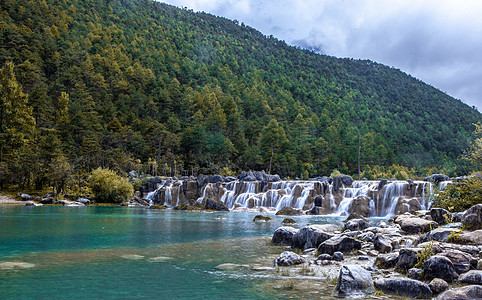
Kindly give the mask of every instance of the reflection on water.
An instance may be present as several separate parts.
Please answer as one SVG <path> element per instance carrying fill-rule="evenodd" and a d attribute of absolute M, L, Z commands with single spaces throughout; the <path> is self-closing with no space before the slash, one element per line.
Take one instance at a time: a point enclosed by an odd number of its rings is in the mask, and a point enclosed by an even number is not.
<path fill-rule="evenodd" d="M 283 218 L 272 215 L 274 221 L 267 223 L 252 223 L 253 213 L 200 213 L 165 211 L 155 211 L 114 207 L 92 207 L 72 208 L 46 207 L 0 207 L 0 262 L 21 262 L 36 266 L 32 268 L 0 269 L 0 293 L 3 299 L 36 298 L 44 299 L 61 298 L 85 299 L 100 298 L 146 298 L 169 299 L 196 298 L 268 299 L 279 298 L 314 299 L 331 299 L 335 282 L 322 274 L 305 276 L 306 270 L 292 269 L 292 273 L 273 268 L 273 260 L 284 248 L 272 246 L 269 240 L 273 231 L 280 226 Z M 337 222 L 338 218 L 306 217 L 294 217 L 299 224 Z M 216 265 L 227 264 L 247 265 L 243 268 L 217 269 Z"/>

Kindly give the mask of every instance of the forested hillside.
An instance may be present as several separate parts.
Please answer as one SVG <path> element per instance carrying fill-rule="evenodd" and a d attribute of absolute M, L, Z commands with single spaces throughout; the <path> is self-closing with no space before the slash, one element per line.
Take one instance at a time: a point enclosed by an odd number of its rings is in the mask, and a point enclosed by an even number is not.
<path fill-rule="evenodd" d="M 203 13 L 198 13 L 147 0 L 6 0 L 0 2 L 0 54 L 2 106 L 0 112 L 0 184 L 61 185 L 65 174 L 72 173 L 74 181 L 98 166 L 108 167 L 117 171 L 142 170 L 161 175 L 212 173 L 228 174 L 250 169 L 265 170 L 291 177 L 328 175 L 335 169 L 353 175 L 357 169 L 358 144 L 360 139 L 362 170 L 376 166 L 397 164 L 413 168 L 438 167 L 464 172 L 464 168 L 455 170 L 456 160 L 469 144 L 474 123 L 482 119 L 478 111 L 402 72 L 368 60 L 338 59 L 295 48 L 271 36 L 267 37 L 242 23 Z"/>

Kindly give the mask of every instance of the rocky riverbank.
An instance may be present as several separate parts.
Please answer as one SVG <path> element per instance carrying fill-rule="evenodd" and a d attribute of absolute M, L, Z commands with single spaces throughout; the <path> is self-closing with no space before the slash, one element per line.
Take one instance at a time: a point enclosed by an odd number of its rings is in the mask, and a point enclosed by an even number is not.
<path fill-rule="evenodd" d="M 384 294 L 415 298 L 460 299 L 482 299 L 482 204 L 478 204 L 463 213 L 452 213 L 439 208 L 413 213 L 405 213 L 387 221 L 373 222 L 354 214 L 348 217 L 343 227 L 332 225 L 311 225 L 298 229 L 288 226 L 277 228 L 272 237 L 272 242 L 276 245 L 283 245 L 288 248 L 273 261 L 276 266 L 284 268 L 289 272 L 290 268 L 302 268 L 317 277 L 320 273 L 330 274 L 337 273 L 337 284 L 333 291 L 334 295 L 340 297 L 354 297 L 375 294 Z"/>

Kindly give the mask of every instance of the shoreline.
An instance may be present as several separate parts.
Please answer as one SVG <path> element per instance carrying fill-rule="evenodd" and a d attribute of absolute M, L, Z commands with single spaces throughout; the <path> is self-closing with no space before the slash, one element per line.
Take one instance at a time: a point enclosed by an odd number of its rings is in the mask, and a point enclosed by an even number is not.
<path fill-rule="evenodd" d="M 23 205 L 26 203 L 23 201 L 19 201 L 7 196 L 1 195 L 0 196 L 0 205 Z"/>

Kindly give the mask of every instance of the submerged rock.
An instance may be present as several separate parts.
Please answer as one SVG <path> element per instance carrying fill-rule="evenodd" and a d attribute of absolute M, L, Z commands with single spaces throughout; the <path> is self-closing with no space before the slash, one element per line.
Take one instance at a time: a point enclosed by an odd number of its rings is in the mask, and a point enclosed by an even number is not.
<path fill-rule="evenodd" d="M 224 263 L 226 264 L 221 264 L 213 268 L 220 270 L 230 270 L 239 269 L 250 268 L 250 266 L 249 265 L 245 265 L 230 263 Z"/>
<path fill-rule="evenodd" d="M 385 293 L 390 294 L 402 296 L 406 296 L 416 298 L 426 298 L 431 296 L 432 292 L 428 285 L 420 281 L 415 280 L 407 278 L 385 278 L 383 279 L 379 279 L 374 282 L 376 288 L 380 290 Z"/>
<path fill-rule="evenodd" d="M 139 260 L 144 259 L 144 256 L 140 255 L 125 255 L 121 256 L 122 258 L 130 260 Z"/>
<path fill-rule="evenodd" d="M 299 255 L 291 251 L 285 251 L 277 258 L 275 259 L 274 264 L 278 266 L 290 266 L 304 263 L 305 259 Z"/>
<path fill-rule="evenodd" d="M 172 259 L 171 257 L 167 257 L 159 256 L 161 257 L 157 257 L 149 258 L 148 261 L 151 262 L 164 262 L 169 260 L 173 260 Z"/>
<path fill-rule="evenodd" d="M 283 225 L 297 224 L 295 223 L 297 222 L 293 219 L 289 218 L 285 218 L 282 222 Z"/>
<path fill-rule="evenodd" d="M 345 265 L 341 267 L 334 293 L 336 297 L 351 297 L 362 296 L 366 294 L 374 293 L 375 291 L 374 285 L 371 276 L 370 272 L 364 269 L 359 266 L 349 265 Z"/>
<path fill-rule="evenodd" d="M 272 218 L 268 216 L 258 215 L 257 215 L 253 218 L 253 222 L 269 222 L 273 219 Z"/>
<path fill-rule="evenodd" d="M 5 270 L 22 269 L 26 269 L 35 267 L 35 264 L 23 262 L 13 261 L 15 262 L 1 262 L 0 265 L 0 270 Z"/>

